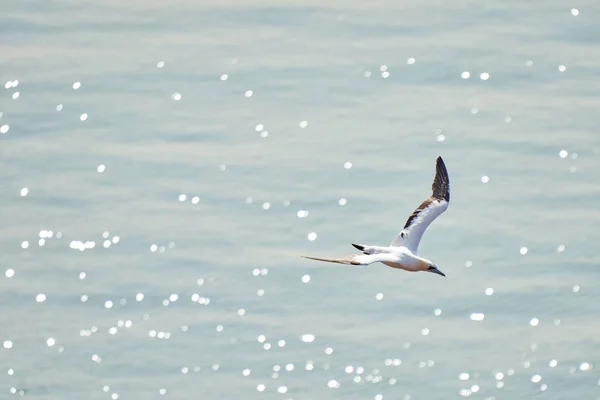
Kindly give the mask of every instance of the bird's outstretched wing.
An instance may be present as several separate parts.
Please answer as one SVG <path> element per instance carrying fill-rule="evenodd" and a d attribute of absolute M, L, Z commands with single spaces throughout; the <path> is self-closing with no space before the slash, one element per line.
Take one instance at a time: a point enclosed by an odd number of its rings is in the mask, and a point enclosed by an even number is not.
<path fill-rule="evenodd" d="M 445 211 L 448 207 L 450 200 L 450 186 L 448 173 L 442 157 L 438 157 L 436 163 L 436 173 L 432 187 L 432 195 L 418 206 L 407 220 L 403 229 L 392 242 L 390 246 L 405 246 L 413 252 L 417 251 L 421 239 L 425 231 L 432 221 Z"/>

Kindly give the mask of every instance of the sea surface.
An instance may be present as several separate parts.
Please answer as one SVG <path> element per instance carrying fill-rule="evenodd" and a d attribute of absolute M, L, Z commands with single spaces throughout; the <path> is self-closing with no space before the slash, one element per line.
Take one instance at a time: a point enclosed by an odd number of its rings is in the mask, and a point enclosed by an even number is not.
<path fill-rule="evenodd" d="M 203 399 L 385 400 L 508 399 L 600 399 L 600 117 L 600 5 L 599 1 L 351 0 L 341 1 L 71 0 L 5 0 L 0 3 L 0 295 L 0 397 L 54 400 Z M 418 249 L 448 276 L 395 270 L 380 264 L 356 267 L 306 260 L 299 255 L 338 257 L 354 252 L 351 243 L 389 245 L 415 207 L 429 196 L 437 157 L 444 157 L 453 187 L 450 207 L 429 227 Z"/>

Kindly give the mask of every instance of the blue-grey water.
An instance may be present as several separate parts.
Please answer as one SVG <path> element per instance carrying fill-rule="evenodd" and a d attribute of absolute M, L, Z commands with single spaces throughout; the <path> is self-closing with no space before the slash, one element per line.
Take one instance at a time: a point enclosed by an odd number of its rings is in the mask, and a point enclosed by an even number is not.
<path fill-rule="evenodd" d="M 597 254 L 600 227 L 599 184 L 600 7 L 597 1 L 568 2 L 363 0 L 327 3 L 312 1 L 78 1 L 4 0 L 0 6 L 0 128 L 0 399 L 24 396 L 42 399 L 404 399 L 600 399 L 600 259 Z M 353 252 L 352 243 L 388 245 L 414 208 L 429 195 L 437 156 L 445 159 L 453 187 L 449 210 L 430 226 L 418 249 L 448 276 L 400 271 L 378 264 L 362 268 L 305 260 L 298 255 L 341 256 Z"/>

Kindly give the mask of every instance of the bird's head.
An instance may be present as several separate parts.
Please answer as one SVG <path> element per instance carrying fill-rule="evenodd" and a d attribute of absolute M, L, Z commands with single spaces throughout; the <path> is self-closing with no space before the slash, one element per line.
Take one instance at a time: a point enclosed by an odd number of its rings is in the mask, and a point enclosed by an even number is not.
<path fill-rule="evenodd" d="M 441 271 L 437 268 L 437 265 L 429 260 L 423 260 L 425 261 L 423 265 L 425 271 L 438 274 L 445 277 L 446 275 Z"/>

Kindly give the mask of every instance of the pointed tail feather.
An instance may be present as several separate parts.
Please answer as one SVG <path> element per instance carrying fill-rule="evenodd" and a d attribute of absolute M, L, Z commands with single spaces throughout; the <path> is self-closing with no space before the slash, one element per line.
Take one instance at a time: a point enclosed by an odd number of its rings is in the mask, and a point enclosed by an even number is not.
<path fill-rule="evenodd" d="M 352 243 L 352 247 L 353 246 L 359 250 L 362 251 L 364 251 L 365 247 L 364 245 L 356 244 Z"/>
<path fill-rule="evenodd" d="M 351 255 L 341 258 L 322 258 L 305 256 L 301 256 L 301 257 L 309 259 L 328 262 L 344 264 L 355 265 L 361 265 L 361 263 L 356 260 L 357 255 Z"/>

